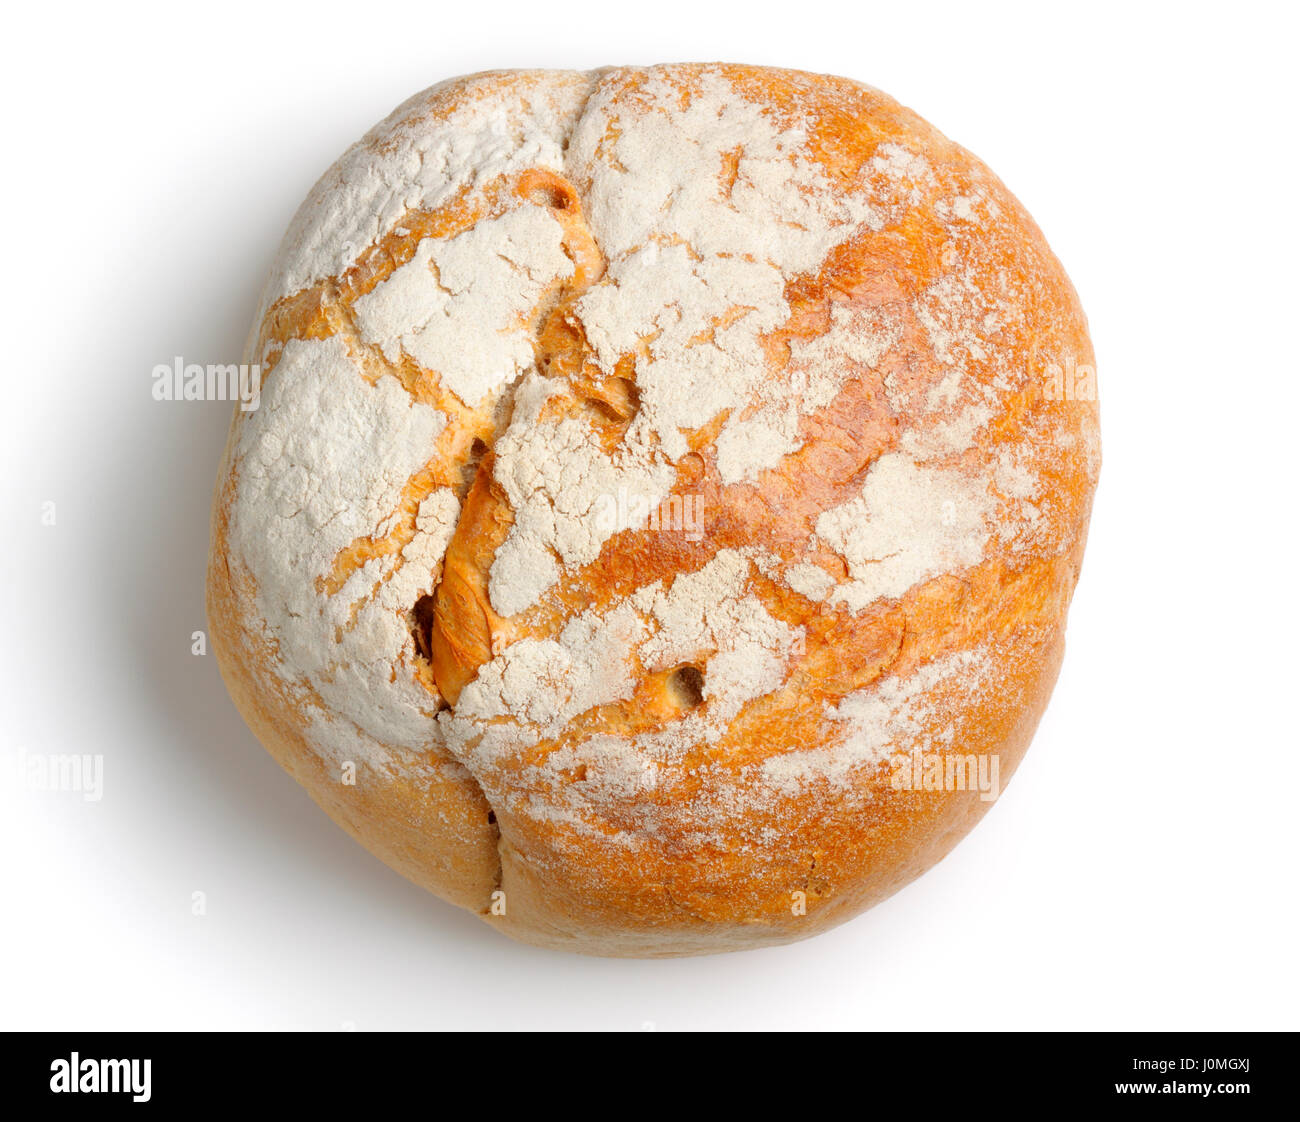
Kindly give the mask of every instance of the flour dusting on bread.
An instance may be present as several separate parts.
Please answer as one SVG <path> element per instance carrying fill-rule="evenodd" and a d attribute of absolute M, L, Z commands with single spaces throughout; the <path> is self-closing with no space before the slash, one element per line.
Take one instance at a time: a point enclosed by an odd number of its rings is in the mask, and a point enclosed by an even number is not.
<path fill-rule="evenodd" d="M 500 217 L 484 220 L 453 238 L 427 238 L 420 242 L 412 259 L 353 305 L 364 341 L 379 346 L 389 361 L 396 362 L 403 351 L 433 373 L 467 405 L 475 405 L 487 394 L 514 380 L 534 362 L 529 316 L 548 286 L 572 275 L 574 266 L 562 249 L 563 230 L 546 208 L 526 204 Z"/>

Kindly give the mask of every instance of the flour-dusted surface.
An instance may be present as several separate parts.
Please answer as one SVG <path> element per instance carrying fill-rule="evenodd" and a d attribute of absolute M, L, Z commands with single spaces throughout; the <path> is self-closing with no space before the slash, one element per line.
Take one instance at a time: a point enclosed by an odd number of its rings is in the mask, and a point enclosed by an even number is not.
<path fill-rule="evenodd" d="M 428 238 L 417 245 L 415 257 L 354 304 L 363 342 L 378 346 L 390 362 L 404 352 L 423 368 L 440 372 L 443 382 L 469 407 L 531 367 L 533 356 L 529 317 L 549 284 L 573 274 L 573 265 L 562 249 L 563 229 L 545 208 L 525 205 L 498 218 L 483 220 L 467 232 L 448 239 Z"/>
<path fill-rule="evenodd" d="M 211 607 L 224 672 L 258 732 L 336 818 L 408 875 L 533 941 L 618 953 L 675 953 L 796 938 L 878 899 L 937 856 L 984 809 L 950 793 L 906 798 L 887 784 L 892 763 L 917 751 L 1005 754 L 1008 779 L 1053 679 L 1098 465 L 1095 401 L 1079 393 L 1093 360 L 1074 291 L 1020 205 L 978 161 L 877 91 L 843 80 L 737 66 L 484 74 L 435 87 L 399 108 L 323 177 L 291 226 L 266 289 L 251 352 L 266 371 L 260 409 L 237 415 L 215 517 Z"/>

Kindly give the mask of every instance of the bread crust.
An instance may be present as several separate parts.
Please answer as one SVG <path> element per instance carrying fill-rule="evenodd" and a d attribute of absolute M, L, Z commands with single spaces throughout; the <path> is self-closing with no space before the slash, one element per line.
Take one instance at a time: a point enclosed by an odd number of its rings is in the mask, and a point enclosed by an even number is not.
<path fill-rule="evenodd" d="M 1028 213 L 980 161 L 882 93 L 847 79 L 755 67 L 696 64 L 577 73 L 499 72 L 460 78 L 419 94 L 364 138 L 318 183 L 286 237 L 248 345 L 265 378 L 260 409 L 236 414 L 215 491 L 207 597 L 212 643 L 232 698 L 261 742 L 342 827 L 405 877 L 522 941 L 589 954 L 653 957 L 725 951 L 805 939 L 873 906 L 939 861 L 992 804 L 981 790 L 901 788 L 902 761 L 932 757 L 994 761 L 1003 787 L 1024 754 L 1057 675 L 1100 462 L 1091 342 L 1075 290 Z M 608 515 L 641 486 L 659 523 Z"/>

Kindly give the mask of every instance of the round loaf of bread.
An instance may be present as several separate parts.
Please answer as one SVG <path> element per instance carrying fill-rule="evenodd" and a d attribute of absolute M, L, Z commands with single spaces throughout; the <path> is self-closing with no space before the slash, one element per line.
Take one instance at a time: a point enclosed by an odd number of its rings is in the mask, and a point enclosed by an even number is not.
<path fill-rule="evenodd" d="M 414 97 L 352 147 L 316 185 L 285 235 L 244 359 L 260 368 L 260 399 L 236 412 L 215 496 L 208 592 L 211 639 L 233 699 L 263 744 L 341 826 L 404 876 L 522 941 L 593 954 L 658 957 L 786 943 L 830 928 L 886 897 L 934 864 L 973 826 L 1017 767 L 1054 684 L 1100 462 L 1091 348 L 1077 294 L 1026 211 L 984 164 L 887 96 L 848 79 L 745 66 L 679 65 L 578 72 L 495 72 L 449 81 Z"/>

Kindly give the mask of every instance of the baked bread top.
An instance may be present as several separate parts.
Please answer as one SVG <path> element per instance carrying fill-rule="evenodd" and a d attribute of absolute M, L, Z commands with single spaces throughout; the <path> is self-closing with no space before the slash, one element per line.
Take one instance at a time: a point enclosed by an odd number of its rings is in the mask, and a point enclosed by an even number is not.
<path fill-rule="evenodd" d="M 1076 294 L 1031 218 L 981 162 L 880 92 L 844 79 L 742 66 L 683 65 L 577 73 L 497 72 L 447 82 L 411 99 L 346 153 L 312 191 L 283 242 L 249 344 L 264 376 L 259 409 L 236 414 L 216 502 L 209 596 L 214 639 L 231 691 L 262 740 L 343 824 L 405 874 L 526 939 L 605 953 L 682 953 L 796 938 L 848 917 L 937 860 L 983 809 L 963 792 L 900 792 L 890 782 L 891 760 L 919 750 L 1002 754 L 1008 778 L 1051 689 L 1099 465 L 1091 348 Z"/>

